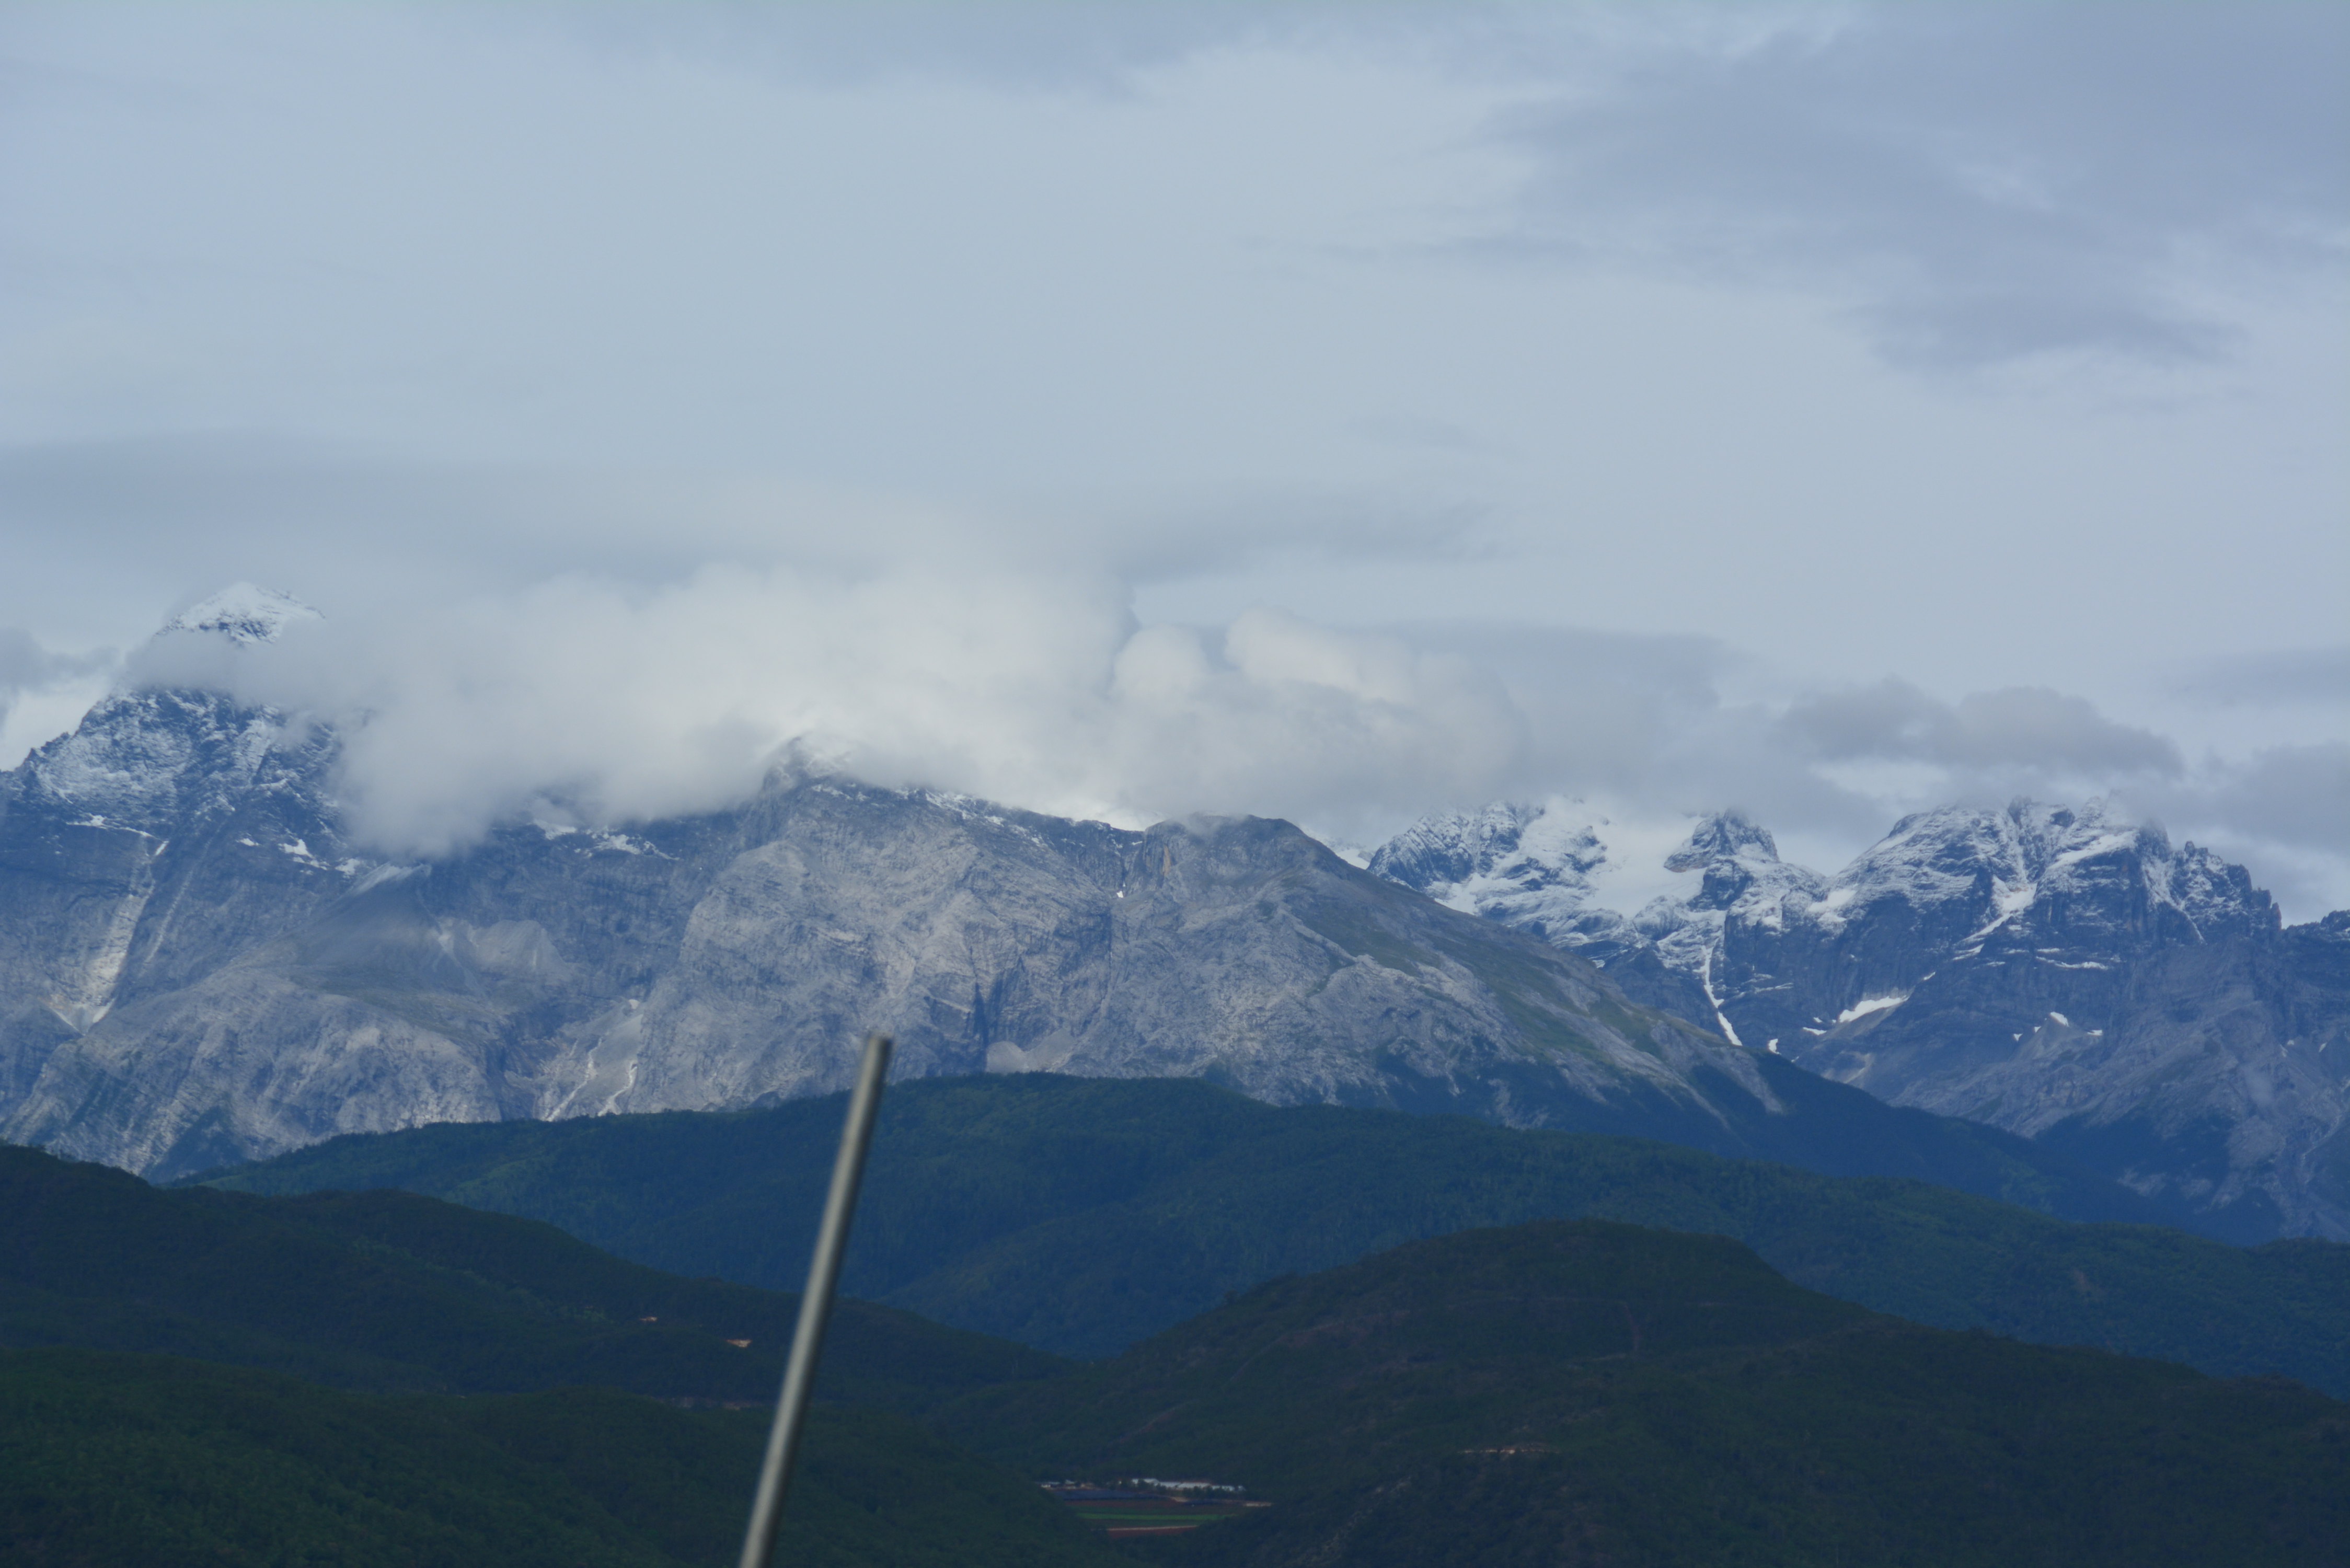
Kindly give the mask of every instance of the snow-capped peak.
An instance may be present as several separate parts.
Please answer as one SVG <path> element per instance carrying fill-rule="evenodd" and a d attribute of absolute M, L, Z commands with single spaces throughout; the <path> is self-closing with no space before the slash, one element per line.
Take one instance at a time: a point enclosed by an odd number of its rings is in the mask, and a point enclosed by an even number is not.
<path fill-rule="evenodd" d="M 2070 807 L 2019 799 L 2001 809 L 1955 805 L 1908 815 L 1832 879 L 1780 859 L 1772 836 L 1742 813 L 1728 810 L 1699 818 L 1662 862 L 1681 882 L 1624 919 L 1603 892 L 1599 877 L 1619 856 L 1558 800 L 1543 808 L 1509 804 L 1422 822 L 1372 857 L 1371 867 L 1440 900 L 1605 961 L 1641 1000 L 1716 1023 L 1724 1037 L 1770 1050 L 1785 1044 L 1808 1065 L 1807 1043 L 1878 1032 L 1896 1034 L 1971 985 L 1996 985 L 2009 970 L 2029 981 L 2023 1000 L 2044 1012 L 2049 994 L 2074 997 L 2067 1015 L 2102 1020 L 2114 1003 L 2097 986 L 2156 948 L 2274 929 L 2275 908 L 2241 868 L 2193 844 L 2173 848 L 2160 826 L 2135 821 L 2102 799 Z M 1909 999 L 1943 973 L 1924 1004 Z"/>
<path fill-rule="evenodd" d="M 1593 874 L 1607 864 L 1608 854 L 1581 803 L 1555 796 L 1538 804 L 1500 801 L 1478 812 L 1440 814 L 1423 818 L 1370 856 L 1367 867 L 1376 875 L 1409 886 L 1451 907 L 1526 929 L 1556 944 L 1604 958 L 1635 940 L 1622 914 L 1596 907 Z"/>
<path fill-rule="evenodd" d="M 2100 920 L 2138 919 L 2147 906 L 2168 906 L 2185 917 L 2190 928 L 2205 934 L 2266 922 L 2271 906 L 2241 870 L 2189 844 L 2174 850 L 2160 826 L 2131 821 L 2101 799 L 2071 809 L 2018 798 L 2002 811 L 1953 806 L 1908 816 L 1834 878 L 1823 918 L 1840 923 L 1883 899 L 1897 899 L 1915 910 L 1946 910 L 1936 920 L 1963 919 L 1970 943 L 2056 902 L 2098 907 Z M 2063 916 L 2063 924 L 2077 928 L 2084 914 Z"/>
<path fill-rule="evenodd" d="M 1740 811 L 1729 810 L 1700 818 L 1685 842 L 1664 861 L 1670 872 L 1702 872 L 1700 886 L 1690 895 L 1663 898 L 1641 912 L 1642 922 L 1652 923 L 1665 909 L 1732 911 L 1776 925 L 1788 906 L 1805 907 L 1825 896 L 1827 885 L 1815 872 L 1780 861 L 1772 836 Z"/>
<path fill-rule="evenodd" d="M 241 580 L 205 598 L 166 623 L 163 631 L 218 635 L 240 645 L 275 642 L 287 625 L 324 618 L 320 611 L 281 591 Z"/>
<path fill-rule="evenodd" d="M 1732 809 L 1706 816 L 1693 828 L 1687 841 L 1666 860 L 1666 868 L 1676 872 L 1702 869 L 1720 860 L 1748 860 L 1777 865 L 1779 858 L 1773 836 L 1742 812 Z"/>

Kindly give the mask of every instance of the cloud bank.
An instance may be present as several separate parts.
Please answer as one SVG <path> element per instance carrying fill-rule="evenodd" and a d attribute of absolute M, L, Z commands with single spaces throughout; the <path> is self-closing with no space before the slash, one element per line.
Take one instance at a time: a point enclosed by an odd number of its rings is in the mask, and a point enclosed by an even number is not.
<path fill-rule="evenodd" d="M 1129 586 L 1112 572 L 1014 570 L 949 559 L 931 567 L 712 566 L 652 589 L 578 575 L 434 607 L 294 622 L 276 643 L 241 648 L 184 632 L 160 637 L 128 661 L 125 683 L 202 684 L 338 724 L 346 737 L 341 793 L 355 837 L 403 858 L 441 857 L 515 819 L 612 825 L 721 808 L 751 795 L 775 770 L 838 772 L 889 786 L 933 788 L 1129 826 L 1199 812 L 1287 816 L 1337 842 L 1372 842 L 1428 811 L 1562 792 L 1650 825 L 1731 805 L 1752 811 L 1818 859 L 1851 854 L 1905 812 L 1934 805 L 2103 795 L 2248 859 L 2302 917 L 2342 901 L 2350 859 L 2350 747 L 2327 742 L 2191 763 L 2170 740 L 2052 689 L 2007 689 L 1943 700 L 1897 679 L 1767 698 L 1735 695 L 1744 660 L 1710 639 L 1435 623 L 1374 629 L 1335 628 L 1262 607 L 1212 628 L 1137 621 Z"/>
<path fill-rule="evenodd" d="M 1135 624 L 1114 578 L 968 569 L 852 575 L 804 568 L 709 567 L 671 587 L 644 591 L 575 576 L 421 614 L 290 626 L 276 644 L 231 651 L 213 639 L 166 637 L 131 661 L 130 680 L 225 685 L 244 698 L 336 722 L 346 733 L 344 798 L 355 835 L 397 855 L 442 855 L 516 815 L 623 821 L 715 808 L 744 798 L 776 766 L 816 766 L 887 784 L 959 791 L 1045 811 L 1138 824 L 1190 812 L 1254 812 L 1341 820 L 1388 817 L 1489 788 L 1523 748 L 1523 722 L 1496 679 L 1463 659 L 1387 636 L 1315 627 L 1275 609 L 1251 610 L 1217 630 Z"/>

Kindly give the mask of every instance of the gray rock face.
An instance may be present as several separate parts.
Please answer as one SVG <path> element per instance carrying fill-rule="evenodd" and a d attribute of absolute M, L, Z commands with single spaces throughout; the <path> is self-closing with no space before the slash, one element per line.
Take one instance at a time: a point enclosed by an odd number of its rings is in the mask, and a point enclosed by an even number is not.
<path fill-rule="evenodd" d="M 1912 816 L 1833 878 L 1780 862 L 1769 835 L 1734 813 L 1704 820 L 1667 866 L 1700 878 L 1690 894 L 1655 901 L 1630 921 L 1638 941 L 1592 954 L 1635 999 L 1719 1022 L 1723 1033 L 1902 1105 L 1986 1122 L 2067 1149 L 2140 1190 L 2189 1203 L 2213 1229 L 2251 1239 L 2283 1233 L 2350 1237 L 2350 1009 L 2344 1006 L 2342 919 L 2282 931 L 2273 905 L 2241 867 L 2092 805 L 2074 811 L 2021 801 L 2000 812 L 1951 808 Z M 1607 912 L 1586 908 L 1546 909 L 1539 925 L 1473 868 L 1485 822 L 1511 819 L 1507 808 L 1421 823 L 1372 865 L 1486 917 L 1580 948 Z M 1595 843 L 1551 874 L 1539 866 L 1513 868 L 1519 886 L 1544 878 L 1580 898 L 1605 848 Z M 1424 881 L 1449 848 L 1473 865 L 1470 876 Z"/>
<path fill-rule="evenodd" d="M 0 923 L 0 1090 L 14 1099 L 28 1092 L 55 1047 L 98 1026 L 128 998 L 207 976 L 261 935 L 291 926 L 347 882 L 330 860 L 341 852 L 319 784 L 331 757 L 331 738 L 288 731 L 277 715 L 198 692 L 147 692 L 104 701 L 76 732 L 36 752 L 0 792 L 0 877 L 6 907 Z"/>
<path fill-rule="evenodd" d="M 2131 967 L 2106 1023 L 2092 1029 L 2057 1008 L 2019 1031 L 2011 1054 L 1983 1052 L 1980 1065 L 1958 1066 L 1913 1099 L 1973 1104 L 1981 1116 L 2082 1158 L 2144 1193 L 2173 1193 L 2203 1210 L 2229 1217 L 2229 1231 L 2249 1241 L 2282 1233 L 2350 1239 L 2350 916 L 2262 936 L 2238 934 L 2162 948 Z"/>
<path fill-rule="evenodd" d="M 1456 1109 L 1517 1124 L 1607 1124 L 1751 1147 L 1750 1129 L 1786 1112 L 1767 1064 L 1680 1021 L 1633 1004 L 1592 965 L 1357 871 L 1287 824 L 1253 819 L 1170 823 L 1139 833 L 826 780 L 780 780 L 739 810 L 617 832 L 513 826 L 465 855 L 429 866 L 382 865 L 349 852 L 333 827 L 333 738 L 204 693 L 164 691 L 113 698 L 8 778 L 0 832 L 0 1136 L 163 1176 L 280 1151 L 332 1134 L 455 1120 L 746 1106 L 842 1087 L 863 1031 L 890 1031 L 910 1075 L 1044 1069 L 1107 1075 L 1210 1075 L 1261 1098 Z"/>

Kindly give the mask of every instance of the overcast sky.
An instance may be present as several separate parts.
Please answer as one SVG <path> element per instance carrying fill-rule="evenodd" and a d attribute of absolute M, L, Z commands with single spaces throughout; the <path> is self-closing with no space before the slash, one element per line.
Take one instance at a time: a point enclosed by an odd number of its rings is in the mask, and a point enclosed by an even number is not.
<path fill-rule="evenodd" d="M 1690 810 L 1742 805 L 1827 869 L 1924 804 L 2103 794 L 2250 863 L 2298 919 L 2350 903 L 2350 16 L 2341 4 L 1676 5 L 885 5 L 0 6 L 0 766 L 69 724 L 169 613 L 238 578 L 280 586 L 326 612 L 292 652 L 227 676 L 255 695 L 350 722 L 354 819 L 389 850 L 433 854 L 519 810 L 634 815 L 721 804 L 792 749 L 867 774 L 1135 822 L 1184 810 L 1262 810 L 1359 842 L 1429 809 L 1561 790 L 1662 832 Z"/>

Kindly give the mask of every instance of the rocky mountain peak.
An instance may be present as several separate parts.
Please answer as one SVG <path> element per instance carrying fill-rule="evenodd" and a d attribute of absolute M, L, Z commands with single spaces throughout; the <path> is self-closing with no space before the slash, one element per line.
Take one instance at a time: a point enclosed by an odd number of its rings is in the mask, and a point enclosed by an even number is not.
<path fill-rule="evenodd" d="M 2074 940 L 2088 928 L 2151 934 L 2157 923 L 2190 940 L 2275 926 L 2273 905 L 2241 868 L 2191 843 L 2174 850 L 2160 826 L 2130 821 L 2101 799 L 2074 809 L 2019 798 L 2000 810 L 1952 806 L 1909 815 L 1831 881 L 1822 917 L 1835 925 L 1887 898 L 1898 900 L 1935 929 L 1963 927 L 1975 945 L 2002 930 L 2063 932 Z"/>
<path fill-rule="evenodd" d="M 1377 851 L 1367 864 L 1372 874 L 1416 888 L 1452 909 L 1486 916 L 1601 961 L 1636 940 L 1623 914 L 1597 906 L 1594 876 L 1607 861 L 1607 848 L 1578 803 L 1555 797 L 1542 804 L 1500 801 L 1476 812 L 1439 814 L 1423 818 Z"/>
<path fill-rule="evenodd" d="M 1525 827 L 1540 815 L 1541 807 L 1503 800 L 1474 813 L 1447 813 L 1430 815 L 1416 823 L 1376 851 L 1367 867 L 1376 875 L 1423 890 L 1461 883 L 1492 869 L 1517 850 Z"/>
<path fill-rule="evenodd" d="M 1684 844 L 1666 858 L 1666 869 L 1677 872 L 1703 869 L 1718 861 L 1749 859 L 1775 864 L 1780 861 L 1773 836 L 1741 811 L 1730 810 L 1708 815 L 1698 823 Z"/>
<path fill-rule="evenodd" d="M 204 816 L 230 809 L 250 790 L 279 737 L 281 728 L 274 713 L 242 707 L 224 695 L 166 689 L 116 694 L 99 703 L 76 730 L 35 750 L 18 771 L 22 803 L 69 814 L 81 825 L 161 834 L 189 815 Z"/>
<path fill-rule="evenodd" d="M 1783 918 L 1784 906 L 1806 907 L 1825 895 L 1825 884 L 1817 874 L 1780 860 L 1772 836 L 1741 811 L 1730 810 L 1701 818 L 1682 846 L 1666 857 L 1665 868 L 1677 873 L 1701 872 L 1700 888 L 1685 897 L 1662 898 L 1640 912 L 1642 927 L 1681 924 L 1699 912 L 1736 913 L 1747 919 L 1776 924 Z"/>
<path fill-rule="evenodd" d="M 2018 798 L 1999 808 L 1956 805 L 1908 815 L 1831 879 L 1779 860 L 1771 835 L 1739 812 L 1703 818 L 1664 864 L 1700 885 L 1645 905 L 1607 960 L 1609 974 L 1638 998 L 1892 1101 L 2067 1142 L 2143 1191 L 2171 1191 L 2250 1236 L 2283 1231 L 2350 1235 L 2350 1214 L 2321 1176 L 2350 1117 L 2350 1028 L 2337 945 L 2350 915 L 2282 934 L 2276 907 L 2242 867 L 2097 800 L 2071 806 Z M 1466 880 L 1446 889 L 1456 906 L 1560 941 L 1502 886 Z M 1608 913 L 1586 895 L 1578 918 L 1594 924 Z"/>
<path fill-rule="evenodd" d="M 323 619 L 322 613 L 283 591 L 241 580 L 205 598 L 166 623 L 159 635 L 187 633 L 221 637 L 241 646 L 276 642 L 288 625 Z"/>
<path fill-rule="evenodd" d="M 325 771 L 337 740 L 328 729 L 297 722 L 274 709 L 241 701 L 221 688 L 218 678 L 239 649 L 275 642 L 289 626 L 324 618 L 317 610 L 278 590 L 239 581 L 166 621 L 126 672 L 126 685 L 95 703 L 75 730 L 36 749 L 7 780 L 18 805 L 47 814 L 67 826 L 104 828 L 162 838 L 195 821 L 226 816 L 261 791 L 298 800 L 325 829 Z"/>

